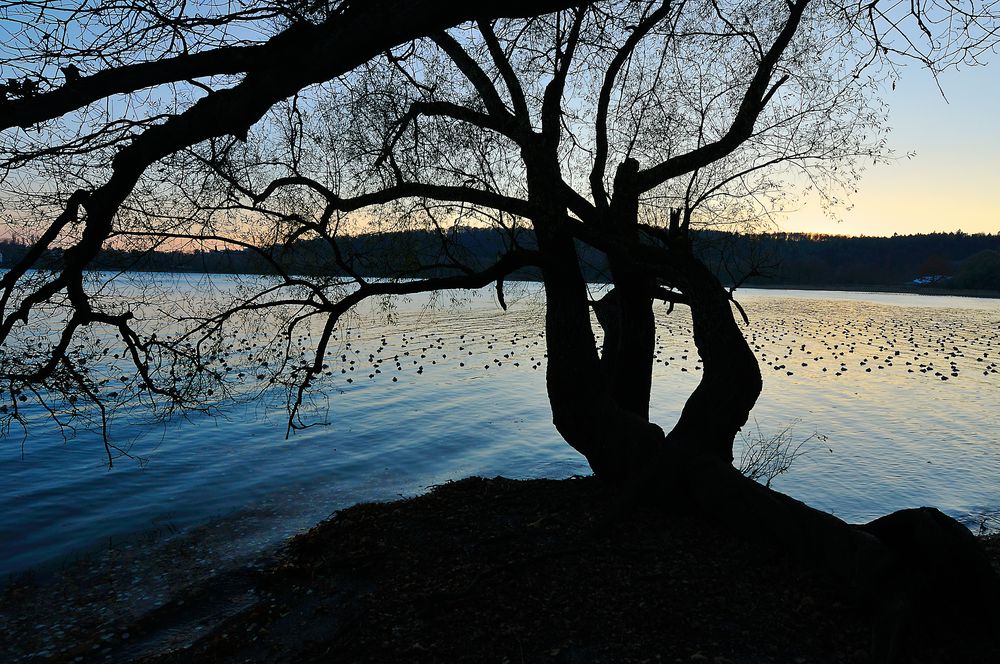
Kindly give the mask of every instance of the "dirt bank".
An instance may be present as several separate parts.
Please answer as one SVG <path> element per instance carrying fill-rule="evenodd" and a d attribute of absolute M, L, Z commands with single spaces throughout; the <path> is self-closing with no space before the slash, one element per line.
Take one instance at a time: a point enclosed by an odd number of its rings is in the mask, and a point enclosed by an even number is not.
<path fill-rule="evenodd" d="M 779 551 L 751 545 L 693 517 L 640 511 L 616 517 L 618 502 L 593 479 L 519 481 L 475 478 L 444 485 L 421 497 L 403 501 L 353 506 L 291 541 L 285 551 L 262 566 L 201 581 L 102 640 L 101 630 L 70 649 L 45 654 L 54 661 L 137 660 L 149 662 L 230 661 L 446 662 L 450 661 L 641 662 L 867 662 L 870 631 L 866 616 L 821 575 L 790 563 Z M 994 662 L 998 644 L 993 634 L 938 634 L 926 624 L 908 636 L 907 662 Z M 981 539 L 995 565 L 1000 561 L 1000 539 Z M 183 625 L 189 638 L 166 638 Z M 8 596 L 3 609 L 13 609 Z"/>

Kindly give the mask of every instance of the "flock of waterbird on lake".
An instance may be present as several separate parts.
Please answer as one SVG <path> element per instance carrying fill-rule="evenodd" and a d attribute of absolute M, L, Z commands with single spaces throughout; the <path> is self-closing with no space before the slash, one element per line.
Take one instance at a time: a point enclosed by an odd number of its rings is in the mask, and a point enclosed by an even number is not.
<path fill-rule="evenodd" d="M 1000 324 L 996 312 L 971 310 L 903 309 L 879 304 L 820 301 L 784 301 L 778 299 L 756 301 L 750 306 L 751 324 L 745 328 L 746 338 L 758 359 L 766 382 L 774 376 L 806 378 L 836 378 L 855 374 L 885 375 L 912 374 L 914 379 L 954 380 L 967 375 L 1000 376 Z M 543 370 L 546 356 L 542 314 L 536 309 L 502 313 L 478 310 L 445 309 L 401 314 L 392 325 L 357 324 L 334 339 L 322 370 L 329 387 L 348 389 L 363 382 L 389 378 L 393 384 L 432 373 L 450 370 L 452 377 L 473 376 L 498 370 Z M 703 368 L 692 339 L 690 316 L 677 310 L 669 315 L 660 310 L 654 360 L 654 379 L 667 379 L 671 372 L 694 374 Z M 298 371 L 308 365 L 315 338 L 305 333 L 294 340 L 301 358 Z M 266 378 L 266 370 L 256 376 Z"/>
<path fill-rule="evenodd" d="M 1000 385 L 1000 315 L 994 310 L 903 307 L 853 301 L 762 298 L 745 302 L 752 322 L 743 330 L 758 360 L 767 385 L 777 377 L 798 380 L 906 378 L 946 381 L 973 377 Z M 335 332 L 323 361 L 321 375 L 308 377 L 311 389 L 348 391 L 368 382 L 400 384 L 432 374 L 438 379 L 459 380 L 510 371 L 544 371 L 546 352 L 543 310 L 537 305 L 521 305 L 503 313 L 488 307 L 446 307 L 393 313 L 391 324 L 378 312 L 356 317 L 341 331 Z M 257 326 L 252 334 L 247 330 L 199 357 L 201 365 L 220 377 L 233 394 L 280 384 L 294 386 L 306 376 L 313 361 L 317 334 L 304 331 L 287 338 L 278 327 Z M 682 308 L 670 313 L 660 307 L 653 369 L 655 382 L 680 379 L 680 375 L 697 376 L 703 366 L 693 342 L 690 316 Z M 96 386 L 106 396 L 133 394 L 137 382 L 126 377 L 125 357 L 119 352 L 111 355 L 113 343 L 81 344 L 76 352 L 94 368 L 103 364 Z M 209 399 L 221 397 L 211 388 L 206 393 Z M 185 376 L 194 376 L 194 369 L 187 366 Z"/>

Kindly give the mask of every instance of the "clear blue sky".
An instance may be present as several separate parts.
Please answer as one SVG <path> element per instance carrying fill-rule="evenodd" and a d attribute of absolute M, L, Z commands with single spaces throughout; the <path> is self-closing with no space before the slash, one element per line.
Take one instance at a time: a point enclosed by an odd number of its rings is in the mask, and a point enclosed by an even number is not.
<path fill-rule="evenodd" d="M 902 79 L 887 97 L 890 107 L 890 145 L 899 154 L 916 152 L 915 157 L 886 166 L 868 167 L 854 200 L 854 209 L 840 212 L 840 222 L 827 218 L 817 205 L 810 204 L 790 213 L 780 223 L 783 230 L 858 235 L 885 235 L 935 231 L 1000 232 L 1000 57 L 994 56 L 988 66 L 949 71 L 940 79 L 948 101 L 942 97 L 930 75 L 916 66 L 903 71 Z"/>

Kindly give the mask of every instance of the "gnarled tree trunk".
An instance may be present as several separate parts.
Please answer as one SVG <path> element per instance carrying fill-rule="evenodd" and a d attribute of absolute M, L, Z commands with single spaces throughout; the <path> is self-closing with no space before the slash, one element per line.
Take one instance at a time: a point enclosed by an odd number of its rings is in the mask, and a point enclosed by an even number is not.
<path fill-rule="evenodd" d="M 615 483 L 626 483 L 634 480 L 638 469 L 647 467 L 649 459 L 662 453 L 664 434 L 660 427 L 648 421 L 648 387 L 645 393 L 645 408 L 632 403 L 624 407 L 616 400 L 614 387 L 606 380 L 591 324 L 587 286 L 580 271 L 577 253 L 573 238 L 555 228 L 542 225 L 537 228 L 538 245 L 546 257 L 542 270 L 546 296 L 547 388 L 555 426 L 567 442 L 584 455 L 597 474 Z"/>
<path fill-rule="evenodd" d="M 966 528 L 934 509 L 903 510 L 859 528 L 742 476 L 731 464 L 733 438 L 745 423 L 762 387 L 758 363 L 737 325 L 729 303 L 729 293 L 684 242 L 671 247 L 671 265 L 677 266 L 676 284 L 686 296 L 691 309 L 694 339 L 705 368 L 700 383 L 685 405 L 680 420 L 667 437 L 683 460 L 687 494 L 715 521 L 754 537 L 770 540 L 803 561 L 834 574 L 873 614 L 873 655 L 876 661 L 893 661 L 898 655 L 902 633 L 915 616 L 935 615 L 943 604 L 969 624 L 997 624 L 997 579 L 984 554 Z"/>
<path fill-rule="evenodd" d="M 685 404 L 679 420 L 668 436 L 688 457 L 717 459 L 729 464 L 733 459 L 732 448 L 735 437 L 745 424 L 762 388 L 762 379 L 758 363 L 733 315 L 730 295 L 714 275 L 693 253 L 686 239 L 680 239 L 668 250 L 668 264 L 672 267 L 671 281 L 686 297 L 691 311 L 693 338 L 703 365 L 701 380 Z"/>
<path fill-rule="evenodd" d="M 745 423 L 762 387 L 760 368 L 733 315 L 729 293 L 683 240 L 668 248 L 671 282 L 683 293 L 691 309 L 695 342 L 705 367 L 699 384 L 688 400 L 677 423 L 667 436 L 648 420 L 648 395 L 639 399 L 632 394 L 652 365 L 652 298 L 624 279 L 596 309 L 606 335 L 603 359 L 598 356 L 589 318 L 586 287 L 576 262 L 572 238 L 557 235 L 539 236 L 540 246 L 550 260 L 543 270 L 547 300 L 546 324 L 549 356 L 547 383 L 555 424 L 569 443 L 585 454 L 596 474 L 628 488 L 627 495 L 675 500 L 679 491 L 710 520 L 749 536 L 775 544 L 797 559 L 834 575 L 873 615 L 873 654 L 876 661 L 894 661 L 908 618 L 936 608 L 928 604 L 945 600 L 970 610 L 972 618 L 989 617 L 995 607 L 976 600 L 998 588 L 996 578 L 970 533 L 940 513 L 895 514 L 860 528 L 744 477 L 732 465 L 734 437 Z M 626 385 L 630 371 L 637 378 L 636 385 Z"/>

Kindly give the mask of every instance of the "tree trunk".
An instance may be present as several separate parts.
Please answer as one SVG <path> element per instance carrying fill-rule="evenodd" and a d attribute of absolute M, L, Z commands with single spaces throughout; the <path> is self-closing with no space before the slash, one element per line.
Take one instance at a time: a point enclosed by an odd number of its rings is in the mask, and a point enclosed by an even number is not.
<path fill-rule="evenodd" d="M 542 270 L 546 299 L 547 374 L 546 383 L 555 426 L 566 441 L 585 456 L 596 474 L 616 484 L 635 482 L 637 470 L 648 467 L 649 459 L 663 454 L 664 434 L 660 427 L 648 421 L 649 389 L 645 387 L 645 407 L 622 407 L 615 398 L 615 391 L 605 378 L 591 325 L 590 308 L 586 284 L 581 273 L 573 237 L 556 229 L 540 225 L 535 228 L 539 246 L 546 258 Z"/>
<path fill-rule="evenodd" d="M 712 272 L 692 252 L 686 239 L 679 239 L 669 250 L 669 263 L 676 271 L 670 278 L 687 298 L 691 311 L 694 341 L 704 366 L 700 382 L 686 402 L 679 420 L 666 437 L 683 461 L 686 492 L 713 521 L 780 545 L 786 550 L 832 572 L 859 595 L 866 596 L 890 559 L 888 553 L 875 537 L 852 528 L 843 521 L 745 478 L 732 466 L 734 438 L 748 418 L 763 385 L 758 364 L 733 315 L 729 294 Z"/>
<path fill-rule="evenodd" d="M 613 397 L 620 407 L 644 419 L 649 420 L 649 407 L 652 384 L 652 370 L 655 342 L 655 321 L 652 306 L 653 281 L 646 277 L 622 270 L 613 270 L 614 284 L 612 289 L 593 305 L 596 316 L 604 332 L 601 357 L 601 367 Z"/>
<path fill-rule="evenodd" d="M 701 381 L 689 399 L 675 428 L 667 435 L 668 447 L 675 448 L 683 469 L 664 469 L 673 475 L 685 477 L 684 491 L 701 511 L 718 524 L 779 546 L 797 559 L 832 574 L 871 612 L 873 623 L 873 659 L 880 662 L 896 661 L 905 629 L 914 627 L 914 617 L 935 615 L 942 605 L 961 613 L 962 625 L 997 625 L 996 592 L 1000 585 L 984 554 L 965 527 L 935 510 L 903 510 L 859 528 L 742 476 L 731 464 L 733 439 L 746 420 L 763 386 L 757 361 L 734 319 L 726 289 L 686 245 L 670 248 L 671 264 L 677 267 L 676 284 L 687 297 L 691 308 L 695 343 L 705 366 Z"/>
<path fill-rule="evenodd" d="M 731 464 L 734 437 L 747 419 L 762 386 L 758 364 L 734 318 L 727 291 L 685 244 L 669 249 L 672 280 L 690 302 L 696 344 L 705 366 L 701 381 L 687 402 L 677 424 L 668 436 L 632 408 L 619 405 L 596 348 L 588 308 L 587 292 L 572 237 L 538 228 L 538 243 L 545 255 L 546 324 L 548 353 L 547 386 L 556 428 L 571 445 L 585 455 L 597 475 L 624 488 L 625 505 L 634 500 L 658 500 L 676 506 L 679 497 L 714 523 L 776 546 L 802 562 L 834 576 L 844 588 L 872 613 L 874 661 L 893 662 L 915 617 L 931 615 L 944 603 L 963 616 L 963 624 L 979 625 L 996 619 L 992 601 L 998 581 L 973 538 L 952 520 L 935 512 L 898 513 L 859 528 L 744 477 Z M 638 320 L 618 314 L 617 323 L 605 325 L 621 344 L 611 350 L 624 349 L 632 332 L 624 322 Z M 636 300 L 631 305 L 651 310 L 651 300 Z M 630 357 L 634 363 L 640 355 L 619 353 L 615 358 Z"/>
<path fill-rule="evenodd" d="M 608 255 L 613 287 L 593 308 L 605 335 L 601 359 L 605 377 L 613 397 L 618 406 L 648 421 L 655 342 L 655 322 L 652 306 L 652 298 L 655 281 L 649 274 L 639 270 L 627 256 L 614 253 Z M 634 191 L 634 182 L 640 163 L 632 158 L 626 158 L 615 170 L 615 195 L 602 222 L 605 232 L 613 235 L 618 243 L 630 247 L 639 246 L 638 216 L 638 196 Z"/>
<path fill-rule="evenodd" d="M 668 436 L 686 455 L 694 457 L 706 456 L 730 464 L 733 459 L 733 440 L 745 423 L 762 389 L 762 379 L 758 363 L 733 316 L 729 294 L 716 277 L 693 253 L 685 239 L 669 250 L 669 262 L 676 272 L 672 277 L 675 285 L 687 297 L 691 312 L 694 341 L 703 364 L 701 380 L 685 404 L 680 419 Z"/>

